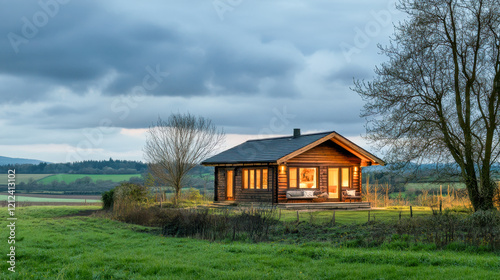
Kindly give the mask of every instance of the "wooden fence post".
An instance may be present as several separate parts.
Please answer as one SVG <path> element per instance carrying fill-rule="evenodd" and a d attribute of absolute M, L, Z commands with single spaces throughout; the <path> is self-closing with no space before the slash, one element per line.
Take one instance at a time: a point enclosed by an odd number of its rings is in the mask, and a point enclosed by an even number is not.
<path fill-rule="evenodd" d="M 297 222 L 298 224 L 300 220 L 299 217 L 299 212 L 297 209 Z"/>
<path fill-rule="evenodd" d="M 370 222 L 370 211 L 368 211 L 368 222 Z"/>
<path fill-rule="evenodd" d="M 413 215 L 412 206 L 410 204 L 410 216 L 412 219 Z"/>
<path fill-rule="evenodd" d="M 332 220 L 331 224 L 332 222 L 332 226 L 335 225 L 335 210 L 333 210 Z"/>

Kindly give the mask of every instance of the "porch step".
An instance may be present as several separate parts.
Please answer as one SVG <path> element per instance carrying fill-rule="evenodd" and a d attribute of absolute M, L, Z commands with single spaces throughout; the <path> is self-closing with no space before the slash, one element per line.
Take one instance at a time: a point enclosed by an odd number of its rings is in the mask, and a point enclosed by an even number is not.
<path fill-rule="evenodd" d="M 224 208 L 238 205 L 233 201 L 215 201 L 210 204 L 209 207 L 214 208 Z"/>
<path fill-rule="evenodd" d="M 335 209 L 344 210 L 353 209 L 351 210 L 358 209 L 370 209 L 371 207 L 370 202 L 351 202 L 353 203 L 345 202 L 326 202 L 324 203 L 279 203 L 277 206 L 278 208 L 290 210 L 302 210 L 311 209 L 330 210 Z"/>

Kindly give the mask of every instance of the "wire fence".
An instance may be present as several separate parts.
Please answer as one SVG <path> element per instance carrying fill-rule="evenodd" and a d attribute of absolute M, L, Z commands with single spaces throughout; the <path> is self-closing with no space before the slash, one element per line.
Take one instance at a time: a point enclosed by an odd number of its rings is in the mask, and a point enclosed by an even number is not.
<path fill-rule="evenodd" d="M 371 184 L 367 183 L 362 185 L 362 200 L 371 203 L 371 206 L 376 208 L 380 207 L 401 206 L 421 206 L 435 208 L 450 208 L 459 207 L 472 209 L 467 190 L 464 188 L 458 188 L 448 185 L 440 185 L 439 189 L 423 189 L 419 190 L 418 194 L 410 196 L 403 192 L 393 192 L 392 186 L 387 183 L 383 184 Z M 500 205 L 500 187 L 499 187 L 494 198 L 494 203 L 498 208 Z"/>

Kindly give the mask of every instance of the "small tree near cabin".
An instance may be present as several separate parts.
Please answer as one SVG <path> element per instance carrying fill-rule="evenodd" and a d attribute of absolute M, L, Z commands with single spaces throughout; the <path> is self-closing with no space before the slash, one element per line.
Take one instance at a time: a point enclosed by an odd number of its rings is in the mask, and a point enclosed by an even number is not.
<path fill-rule="evenodd" d="M 144 150 L 144 155 L 151 173 L 159 182 L 174 189 L 175 193 L 174 203 L 176 205 L 182 188 L 187 181 L 187 175 L 190 170 L 205 159 L 212 155 L 220 146 L 226 137 L 222 130 L 218 130 L 209 118 L 197 117 L 190 114 L 171 114 L 166 121 L 158 118 L 157 123 L 149 128 L 147 135 L 146 144 Z"/>
<path fill-rule="evenodd" d="M 390 162 L 424 162 L 457 163 L 459 176 L 465 184 L 474 210 L 485 210 L 494 208 L 493 201 L 496 185 L 491 176 L 492 165 L 499 160 L 500 150 L 500 0 L 400 0 L 398 8 L 407 14 L 407 19 L 397 25 L 389 46 L 379 48 L 389 58 L 387 62 L 376 68 L 376 77 L 372 82 L 356 81 L 354 89 L 366 102 L 362 116 L 369 118 L 367 129 L 368 138 L 383 147 Z"/>

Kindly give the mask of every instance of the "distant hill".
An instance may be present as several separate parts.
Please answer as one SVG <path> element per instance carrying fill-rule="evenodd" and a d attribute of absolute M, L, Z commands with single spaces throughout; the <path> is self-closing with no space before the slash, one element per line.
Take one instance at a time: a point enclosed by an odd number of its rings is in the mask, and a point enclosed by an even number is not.
<path fill-rule="evenodd" d="M 6 165 L 13 164 L 11 165 L 18 164 L 38 164 L 45 161 L 42 161 L 33 159 L 15 158 L 0 156 L 0 165 Z"/>

